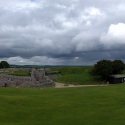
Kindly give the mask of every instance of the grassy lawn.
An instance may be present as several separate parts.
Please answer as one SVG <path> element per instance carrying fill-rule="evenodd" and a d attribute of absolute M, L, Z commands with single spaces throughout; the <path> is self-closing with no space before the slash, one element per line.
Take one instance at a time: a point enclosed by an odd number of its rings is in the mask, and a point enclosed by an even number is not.
<path fill-rule="evenodd" d="M 86 84 L 90 84 L 88 85 L 93 84 L 100 84 L 101 82 L 101 78 L 97 76 L 91 76 L 89 73 L 92 68 L 93 67 L 87 66 L 89 67 L 67 67 L 57 68 L 53 68 L 53 70 L 55 70 L 59 71 L 62 75 L 63 76 L 59 78 L 55 81 L 58 82 L 72 84 L 77 84 L 75 83 L 83 85 Z"/>
<path fill-rule="evenodd" d="M 12 72 L 4 72 L 4 74 L 12 75 L 17 76 L 30 76 L 30 73 L 27 71 L 16 71 Z"/>
<path fill-rule="evenodd" d="M 112 85 L 103 87 L 99 86 L 95 87 L 70 88 L 63 88 L 58 89 L 52 88 L 37 90 L 39 89 L 23 88 L 0 88 L 0 125 L 124 125 L 125 123 L 125 84 L 120 84 L 118 85 Z"/>

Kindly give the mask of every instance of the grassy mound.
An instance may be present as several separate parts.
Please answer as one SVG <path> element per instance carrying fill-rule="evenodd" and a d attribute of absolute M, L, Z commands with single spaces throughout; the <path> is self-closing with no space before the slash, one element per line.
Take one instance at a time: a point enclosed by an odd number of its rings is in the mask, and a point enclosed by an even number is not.
<path fill-rule="evenodd" d="M 30 76 L 30 73 L 27 71 L 14 71 L 12 72 L 4 72 L 4 74 L 17 76 Z"/>
<path fill-rule="evenodd" d="M 59 78 L 55 81 L 58 82 L 72 84 L 82 84 L 80 85 L 89 84 L 101 84 L 102 82 L 101 83 L 101 78 L 98 76 L 91 76 L 89 72 L 91 71 L 92 67 L 88 66 L 89 67 L 65 67 L 57 68 L 53 68 L 53 70 L 55 70 L 59 71 L 62 75 L 63 76 Z"/>
<path fill-rule="evenodd" d="M 58 89 L 51 88 L 49 89 L 44 89 L 40 90 L 23 88 L 24 89 L 18 88 L 0 88 L 0 125 L 124 125 L 125 121 L 124 117 L 125 115 L 125 84 L 120 84 L 118 85 L 114 85 L 102 87 L 101 86 L 95 87 L 72 88 Z"/>

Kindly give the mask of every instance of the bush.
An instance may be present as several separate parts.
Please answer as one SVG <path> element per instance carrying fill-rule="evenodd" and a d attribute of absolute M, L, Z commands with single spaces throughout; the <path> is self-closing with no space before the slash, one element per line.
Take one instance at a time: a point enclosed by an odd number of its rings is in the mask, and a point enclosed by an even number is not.
<path fill-rule="evenodd" d="M 0 64 L 0 68 L 10 68 L 10 66 L 8 62 L 6 61 L 1 61 Z"/>
<path fill-rule="evenodd" d="M 109 60 L 101 60 L 96 63 L 98 64 L 95 64 L 91 72 L 90 73 L 91 75 L 95 75 L 96 77 L 96 75 L 101 76 L 103 80 L 107 80 L 108 77 L 113 74 L 117 74 L 121 73 L 124 69 L 125 68 L 124 63 L 120 60 L 114 60 L 113 62 Z"/>

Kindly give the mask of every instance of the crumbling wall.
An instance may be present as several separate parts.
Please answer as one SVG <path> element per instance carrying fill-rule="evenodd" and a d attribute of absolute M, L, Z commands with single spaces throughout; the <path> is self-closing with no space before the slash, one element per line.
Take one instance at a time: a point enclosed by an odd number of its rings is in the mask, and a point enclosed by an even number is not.
<path fill-rule="evenodd" d="M 55 83 L 50 79 L 46 76 L 45 75 L 45 71 L 43 69 L 39 70 L 32 69 L 32 71 L 30 68 L 31 72 L 31 76 L 27 77 L 29 76 L 23 77 L 25 76 L 15 76 L 3 74 L 0 74 L 0 86 L 4 86 L 5 83 L 7 83 L 7 86 L 16 87 L 34 87 L 36 86 L 43 87 L 47 86 L 45 87 L 52 86 L 50 87 L 55 86 Z"/>

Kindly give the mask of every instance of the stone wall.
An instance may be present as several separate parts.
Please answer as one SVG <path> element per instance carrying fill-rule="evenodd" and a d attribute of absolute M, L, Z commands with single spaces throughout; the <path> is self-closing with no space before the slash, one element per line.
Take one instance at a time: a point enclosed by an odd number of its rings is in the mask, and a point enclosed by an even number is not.
<path fill-rule="evenodd" d="M 45 77 L 45 73 L 44 69 L 34 70 L 36 69 L 29 69 L 27 70 L 31 71 L 31 77 L 15 76 L 10 75 L 0 74 L 0 86 L 4 86 L 5 83 L 7 83 L 8 88 L 9 86 L 14 87 L 36 87 L 34 86 L 42 87 L 55 86 L 55 83 L 50 79 L 46 76 Z M 7 68 L 6 71 L 8 71 Z"/>
<path fill-rule="evenodd" d="M 63 75 L 57 74 L 53 74 L 55 75 L 51 75 L 47 76 L 50 77 L 48 78 L 54 80 L 61 77 Z"/>

